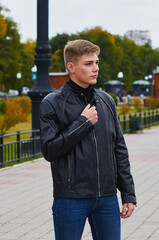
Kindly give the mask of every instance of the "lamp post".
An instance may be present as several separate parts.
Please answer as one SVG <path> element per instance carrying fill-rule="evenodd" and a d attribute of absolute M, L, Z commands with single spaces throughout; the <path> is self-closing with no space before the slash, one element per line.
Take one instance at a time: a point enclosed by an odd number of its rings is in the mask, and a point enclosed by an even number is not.
<path fill-rule="evenodd" d="M 28 94 L 32 101 L 32 130 L 39 129 L 39 120 L 40 104 L 42 100 L 46 95 L 54 90 L 50 81 L 49 76 L 49 69 L 51 60 L 51 56 L 50 53 L 51 47 L 49 43 L 48 34 L 48 0 L 37 0 L 37 44 L 35 48 L 36 53 L 35 58 L 35 64 L 37 67 L 37 74 L 35 83 L 33 87 L 29 93 Z"/>
<path fill-rule="evenodd" d="M 120 88 L 116 90 L 116 93 L 119 98 L 119 101 L 122 102 L 123 90 L 122 88 L 121 90 L 121 86 L 119 87 Z M 119 72 L 117 75 L 118 79 L 120 79 L 120 85 L 123 84 L 124 83 L 121 83 L 124 76 L 123 72 Z"/>
<path fill-rule="evenodd" d="M 37 77 L 37 68 L 35 64 L 31 69 L 31 71 L 32 81 L 36 81 Z"/>
<path fill-rule="evenodd" d="M 150 73 L 149 75 L 144 77 L 145 80 L 151 80 L 152 79 L 152 75 Z"/>
<path fill-rule="evenodd" d="M 16 76 L 18 80 L 18 88 L 19 96 L 21 96 L 21 73 L 18 72 L 16 75 Z"/>
<path fill-rule="evenodd" d="M 117 75 L 118 78 L 122 80 L 124 76 L 123 72 L 119 72 Z"/>
<path fill-rule="evenodd" d="M 152 75 L 150 74 L 149 73 L 148 77 L 151 81 L 152 79 Z"/>

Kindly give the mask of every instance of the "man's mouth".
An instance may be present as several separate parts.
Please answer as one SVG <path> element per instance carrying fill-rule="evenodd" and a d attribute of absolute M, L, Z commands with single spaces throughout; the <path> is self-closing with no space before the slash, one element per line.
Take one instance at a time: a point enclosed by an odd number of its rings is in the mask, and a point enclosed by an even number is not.
<path fill-rule="evenodd" d="M 90 77 L 94 78 L 97 78 L 99 76 L 97 75 L 94 75 Z"/>

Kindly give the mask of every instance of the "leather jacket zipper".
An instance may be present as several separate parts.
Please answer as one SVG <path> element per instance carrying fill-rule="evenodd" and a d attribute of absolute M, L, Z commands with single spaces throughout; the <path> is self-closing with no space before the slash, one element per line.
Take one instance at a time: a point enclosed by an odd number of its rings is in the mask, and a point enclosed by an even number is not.
<path fill-rule="evenodd" d="M 97 166 L 97 171 L 98 185 L 98 196 L 100 197 L 101 196 L 100 187 L 100 181 L 99 166 L 99 158 L 98 151 L 97 140 L 95 134 L 95 129 L 93 129 L 93 135 L 95 143 L 95 146 L 96 150 L 95 148 L 96 152 Z"/>
<path fill-rule="evenodd" d="M 69 136 L 73 133 L 84 125 L 92 119 L 87 119 L 86 121 L 73 130 L 69 133 L 68 134 Z"/>
<path fill-rule="evenodd" d="M 70 189 L 71 185 L 70 187 L 71 181 L 71 163 L 69 155 L 68 157 L 68 186 Z"/>
<path fill-rule="evenodd" d="M 112 151 L 113 157 L 113 162 L 115 174 L 117 174 L 117 168 L 116 159 L 114 151 Z"/>
<path fill-rule="evenodd" d="M 100 187 L 101 189 L 100 184 L 100 180 L 99 165 L 99 161 L 98 148 L 97 141 L 95 133 L 95 129 L 93 129 L 93 136 L 95 143 L 96 158 L 97 164 L 97 175 L 98 189 L 98 195 L 100 198 L 101 194 Z M 87 105 L 88 103 L 88 102 L 86 98 L 85 99 Z M 91 99 L 90 103 L 90 105 L 92 101 Z M 82 93 L 81 95 L 83 95 Z"/>

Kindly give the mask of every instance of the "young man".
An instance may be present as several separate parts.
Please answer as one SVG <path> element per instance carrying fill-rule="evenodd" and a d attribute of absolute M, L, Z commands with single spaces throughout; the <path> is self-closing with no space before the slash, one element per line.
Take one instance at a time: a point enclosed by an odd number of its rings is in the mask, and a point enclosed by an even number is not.
<path fill-rule="evenodd" d="M 110 96 L 104 92 L 93 88 L 92 85 L 96 84 L 99 70 L 99 61 L 98 56 L 100 51 L 99 47 L 86 40 L 77 40 L 68 42 L 64 49 L 64 58 L 66 66 L 70 76 L 70 81 L 59 90 L 51 93 L 44 98 L 41 105 L 40 123 L 41 131 L 42 151 L 44 156 L 51 164 L 53 180 L 54 199 L 53 208 L 54 227 L 56 240 L 80 240 L 82 235 L 87 217 L 91 227 L 93 239 L 104 240 L 120 240 L 120 217 L 125 218 L 129 217 L 132 213 L 136 202 L 133 179 L 130 172 L 130 166 L 128 158 L 128 153 L 115 109 L 114 102 Z M 122 212 L 120 213 L 116 194 L 117 188 L 120 189 L 123 206 Z"/>

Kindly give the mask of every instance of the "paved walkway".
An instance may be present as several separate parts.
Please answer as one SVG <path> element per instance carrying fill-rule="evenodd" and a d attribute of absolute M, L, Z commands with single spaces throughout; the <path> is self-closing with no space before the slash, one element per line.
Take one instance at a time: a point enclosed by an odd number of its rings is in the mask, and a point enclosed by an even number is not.
<path fill-rule="evenodd" d="M 53 232 L 51 209 L 52 201 L 52 181 L 49 163 L 42 159 L 29 162 L 0 170 L 0 240 L 38 240 L 36 239 L 49 240 L 54 239 Z M 126 220 L 122 220 L 122 240 L 149 240 L 159 240 L 159 127 L 154 127 L 149 130 L 145 130 L 141 133 L 135 134 L 125 135 L 126 142 L 129 150 L 133 176 L 135 181 L 138 205 L 132 217 Z M 82 239 L 85 240 L 92 240 L 89 226 L 87 222 Z"/>

